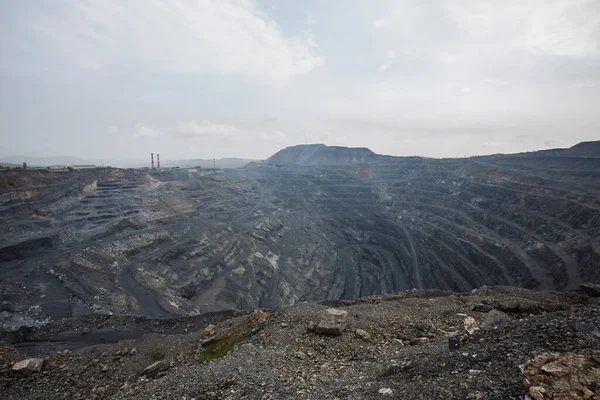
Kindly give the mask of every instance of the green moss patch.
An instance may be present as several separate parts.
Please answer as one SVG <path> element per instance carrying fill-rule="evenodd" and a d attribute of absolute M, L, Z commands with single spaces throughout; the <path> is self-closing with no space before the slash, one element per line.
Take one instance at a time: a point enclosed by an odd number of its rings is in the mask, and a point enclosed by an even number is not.
<path fill-rule="evenodd" d="M 262 311 L 256 311 L 251 314 L 241 319 L 229 327 L 218 333 L 212 338 L 205 340 L 200 348 L 200 353 L 198 356 L 198 360 L 202 362 L 223 357 L 237 344 L 244 340 L 248 335 L 256 323 L 262 319 L 267 317 L 269 315 Z"/>

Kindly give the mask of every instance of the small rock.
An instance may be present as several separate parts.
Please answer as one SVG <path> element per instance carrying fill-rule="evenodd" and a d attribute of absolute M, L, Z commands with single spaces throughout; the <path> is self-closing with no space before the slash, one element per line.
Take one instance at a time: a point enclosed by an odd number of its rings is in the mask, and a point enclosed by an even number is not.
<path fill-rule="evenodd" d="M 283 328 L 285 328 L 289 325 L 287 323 L 283 322 L 282 321 L 281 326 Z"/>
<path fill-rule="evenodd" d="M 206 333 L 211 333 L 216 327 L 215 325 L 211 324 L 210 324 L 205 328 L 204 328 L 203 332 Z"/>
<path fill-rule="evenodd" d="M 466 399 L 473 399 L 478 400 L 483 398 L 483 396 L 480 391 L 475 391 L 477 392 L 471 393 L 468 395 L 467 395 Z"/>
<path fill-rule="evenodd" d="M 448 339 L 448 346 L 450 351 L 452 351 L 456 350 L 460 348 L 460 337 L 458 336 L 449 336 Z"/>
<path fill-rule="evenodd" d="M 165 371 L 169 369 L 170 365 L 164 360 L 159 360 L 150 365 L 146 367 L 142 373 L 142 376 L 144 376 L 147 378 L 152 378 L 157 377 L 160 373 Z"/>
<path fill-rule="evenodd" d="M 367 331 L 360 329 L 356 329 L 355 332 L 356 335 L 361 339 L 366 341 L 370 340 L 371 336 Z"/>
<path fill-rule="evenodd" d="M 545 395 L 547 392 L 547 390 L 540 386 L 531 386 L 529 389 L 528 395 L 530 399 L 535 400 L 543 400 L 547 397 Z"/>
<path fill-rule="evenodd" d="M 91 329 L 86 327 L 87 328 L 82 329 L 82 335 L 86 335 L 90 333 L 91 331 Z"/>
<path fill-rule="evenodd" d="M 425 337 L 418 337 L 420 338 L 416 338 L 412 340 L 411 340 L 409 344 L 412 345 L 419 345 L 427 343 L 429 340 L 429 338 Z"/>
<path fill-rule="evenodd" d="M 307 330 L 311 332 L 314 332 L 316 328 L 316 324 L 312 321 L 309 321 L 307 325 Z"/>
<path fill-rule="evenodd" d="M 580 284 L 580 288 L 589 296 L 592 297 L 600 297 L 600 284 L 592 283 L 584 283 Z"/>
<path fill-rule="evenodd" d="M 334 308 L 329 308 L 322 313 L 322 317 L 318 324 L 316 325 L 315 330 L 316 333 L 331 335 L 341 335 L 345 329 L 347 325 L 348 315 L 347 311 Z"/>
<path fill-rule="evenodd" d="M 390 388 L 382 388 L 380 389 L 379 389 L 378 393 L 381 394 L 385 395 L 389 395 L 393 394 L 393 390 Z"/>
<path fill-rule="evenodd" d="M 132 348 L 130 352 L 130 355 L 135 355 L 137 353 L 137 349 L 136 348 Z"/>
<path fill-rule="evenodd" d="M 492 310 L 493 308 L 493 307 L 487 304 L 479 303 L 477 304 L 475 304 L 472 308 L 473 311 L 486 313 Z"/>
<path fill-rule="evenodd" d="M 476 331 L 480 329 L 477 325 L 477 323 L 473 317 L 467 316 L 464 320 L 464 328 L 466 332 L 470 335 L 471 335 Z"/>
<path fill-rule="evenodd" d="M 300 359 L 303 360 L 307 360 L 308 358 L 307 354 L 301 351 L 299 351 L 295 353 L 295 357 Z"/>
<path fill-rule="evenodd" d="M 34 372 L 39 372 L 42 368 L 45 360 L 38 358 L 29 358 L 31 359 L 26 359 L 16 363 L 12 368 L 13 371 Z"/>

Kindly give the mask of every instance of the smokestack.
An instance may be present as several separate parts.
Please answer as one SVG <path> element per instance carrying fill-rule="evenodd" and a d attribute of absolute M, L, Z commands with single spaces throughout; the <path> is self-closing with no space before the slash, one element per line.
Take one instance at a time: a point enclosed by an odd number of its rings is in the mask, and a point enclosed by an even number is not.
<path fill-rule="evenodd" d="M 154 169 L 154 155 L 155 154 L 151 153 L 151 169 Z"/>
<path fill-rule="evenodd" d="M 26 170 L 27 168 L 27 162 L 23 162 L 23 169 Z"/>
<path fill-rule="evenodd" d="M 159 171 L 160 169 L 160 160 L 158 152 L 157 154 L 157 167 Z"/>

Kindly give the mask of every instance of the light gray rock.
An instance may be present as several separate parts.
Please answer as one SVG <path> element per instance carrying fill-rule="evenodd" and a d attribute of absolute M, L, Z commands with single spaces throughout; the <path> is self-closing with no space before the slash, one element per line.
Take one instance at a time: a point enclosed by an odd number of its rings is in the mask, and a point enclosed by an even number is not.
<path fill-rule="evenodd" d="M 31 359 L 26 359 L 19 362 L 15 364 L 12 368 L 14 371 L 33 372 L 37 372 L 41 371 L 45 360 L 38 358 L 29 358 Z"/>
<path fill-rule="evenodd" d="M 341 335 L 345 329 L 347 325 L 348 315 L 347 311 L 342 310 L 334 308 L 329 308 L 323 312 L 321 319 L 317 324 L 315 328 L 316 333 L 331 335 Z"/>
<path fill-rule="evenodd" d="M 496 310 L 492 310 L 486 314 L 481 325 L 483 329 L 491 329 L 495 327 L 504 325 L 512 321 L 511 317 L 504 313 L 500 311 Z"/>
<path fill-rule="evenodd" d="M 370 340 L 371 336 L 367 331 L 360 329 L 356 329 L 355 332 L 356 335 L 363 340 L 367 341 Z"/>
<path fill-rule="evenodd" d="M 143 373 L 141 375 L 146 377 L 147 378 L 152 378 L 156 377 L 159 373 L 165 371 L 169 369 L 170 365 L 167 361 L 163 360 L 159 360 L 150 365 L 144 369 Z"/>

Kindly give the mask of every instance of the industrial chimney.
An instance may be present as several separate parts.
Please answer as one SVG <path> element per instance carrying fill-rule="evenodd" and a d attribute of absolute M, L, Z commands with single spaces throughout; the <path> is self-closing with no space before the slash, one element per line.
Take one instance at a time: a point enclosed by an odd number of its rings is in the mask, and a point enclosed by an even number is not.
<path fill-rule="evenodd" d="M 160 169 L 160 160 L 158 152 L 157 154 L 157 167 L 159 171 Z"/>
<path fill-rule="evenodd" d="M 154 167 L 154 155 L 155 154 L 151 153 L 151 168 L 153 171 Z"/>

